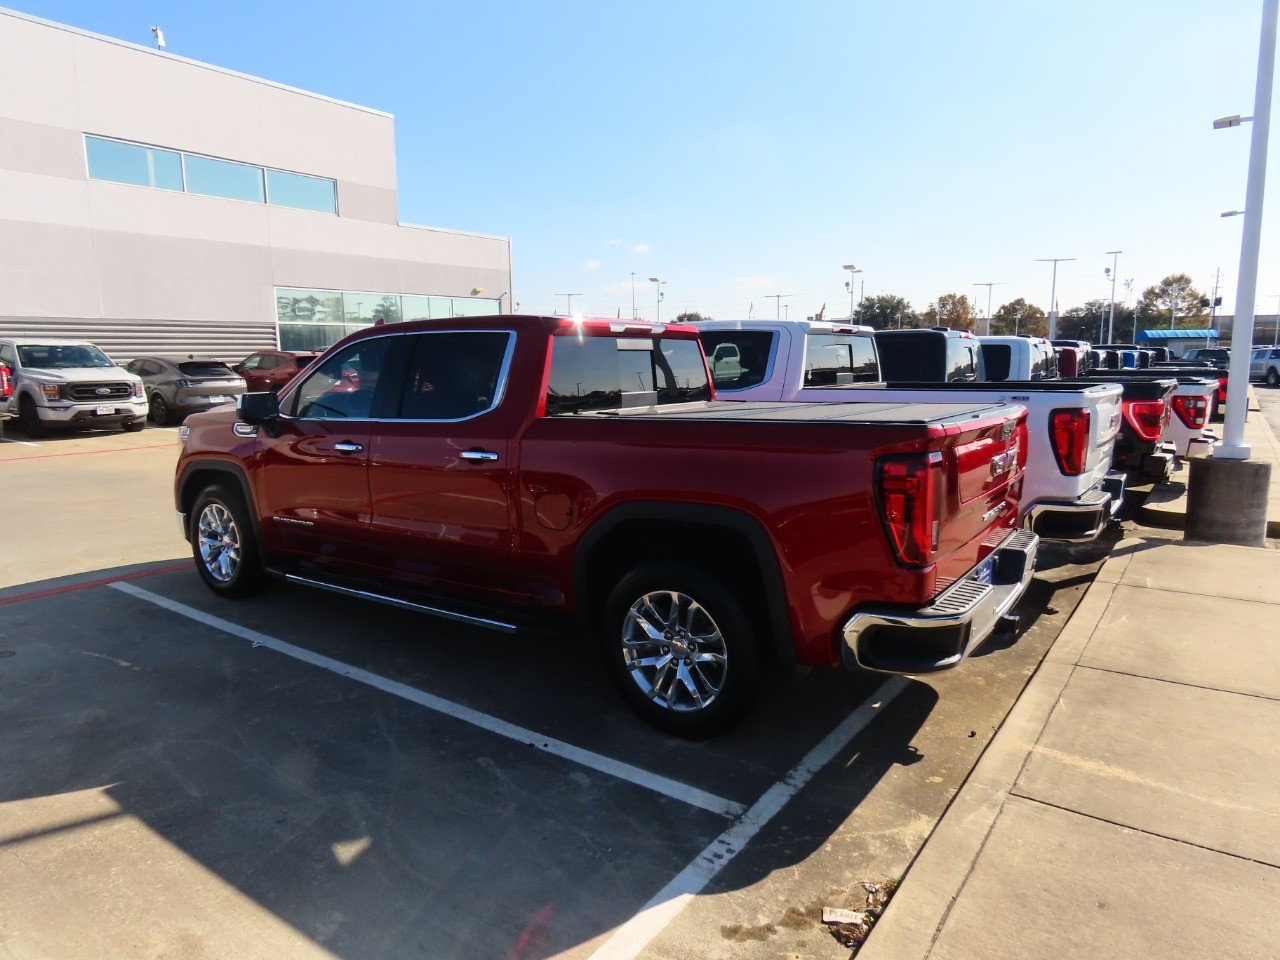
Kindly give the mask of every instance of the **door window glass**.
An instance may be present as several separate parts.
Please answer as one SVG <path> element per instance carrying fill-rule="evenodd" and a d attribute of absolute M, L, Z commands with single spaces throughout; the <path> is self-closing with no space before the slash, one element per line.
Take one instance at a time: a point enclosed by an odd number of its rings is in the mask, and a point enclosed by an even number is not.
<path fill-rule="evenodd" d="M 379 337 L 354 344 L 328 358 L 310 373 L 286 404 L 299 419 L 367 419 L 371 417 L 377 385 L 392 337 Z"/>
<path fill-rule="evenodd" d="M 512 334 L 505 331 L 427 333 L 415 335 L 413 352 L 399 404 L 398 418 L 410 420 L 450 421 L 466 419 L 487 411 L 498 405 L 503 385 L 503 374 Z"/>

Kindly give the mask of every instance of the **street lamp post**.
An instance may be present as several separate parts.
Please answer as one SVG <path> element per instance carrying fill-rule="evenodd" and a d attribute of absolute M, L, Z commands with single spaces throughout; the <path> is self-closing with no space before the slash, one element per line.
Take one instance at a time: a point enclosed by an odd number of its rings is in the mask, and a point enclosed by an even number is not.
<path fill-rule="evenodd" d="M 1049 337 L 1052 341 L 1056 337 L 1057 312 L 1056 307 L 1056 274 L 1058 262 L 1070 262 L 1078 258 L 1037 258 L 1037 262 L 1053 262 L 1053 268 L 1049 316 L 1050 320 L 1049 327 Z"/>
<path fill-rule="evenodd" d="M 986 318 L 986 335 L 991 335 L 991 305 L 992 287 L 995 285 L 1003 285 L 1003 282 L 982 282 L 978 283 L 974 283 L 975 286 L 985 286 L 988 290 L 988 298 Z"/>
<path fill-rule="evenodd" d="M 1114 342 L 1115 287 L 1117 278 L 1118 260 L 1118 255 L 1124 251 L 1107 251 L 1107 254 L 1113 256 L 1113 266 L 1107 271 L 1111 280 L 1111 292 L 1107 339 L 1108 344 Z"/>
<path fill-rule="evenodd" d="M 660 323 L 660 305 L 664 297 L 664 293 L 660 288 L 667 282 L 655 277 L 650 277 L 649 281 L 655 284 L 656 297 L 655 304 L 655 322 Z"/>
<path fill-rule="evenodd" d="M 793 295 L 766 295 L 770 298 L 775 299 L 775 319 L 782 319 L 780 300 L 784 298 L 789 298 Z"/>
<path fill-rule="evenodd" d="M 630 271 L 631 283 L 631 312 L 633 322 L 636 318 L 635 289 L 635 271 Z"/>
<path fill-rule="evenodd" d="M 850 294 L 850 306 L 849 317 L 851 321 L 854 316 L 854 286 L 855 274 L 863 272 L 853 264 L 846 264 L 841 267 L 850 273 L 850 280 L 846 282 L 846 288 Z"/>

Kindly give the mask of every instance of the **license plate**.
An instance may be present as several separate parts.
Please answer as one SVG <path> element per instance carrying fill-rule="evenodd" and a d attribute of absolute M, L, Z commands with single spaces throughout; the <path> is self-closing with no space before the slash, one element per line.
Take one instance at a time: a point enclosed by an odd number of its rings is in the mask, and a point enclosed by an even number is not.
<path fill-rule="evenodd" d="M 212 403 L 222 403 L 230 401 L 232 398 L 228 396 L 223 396 L 219 395 L 217 396 L 211 396 L 207 399 Z"/>
<path fill-rule="evenodd" d="M 114 406 L 110 405 L 98 405 L 95 411 L 97 415 L 112 415 L 116 412 Z"/>
<path fill-rule="evenodd" d="M 993 576 L 995 561 L 994 554 L 982 562 L 977 569 L 975 578 L 978 582 L 990 585 L 993 583 Z"/>

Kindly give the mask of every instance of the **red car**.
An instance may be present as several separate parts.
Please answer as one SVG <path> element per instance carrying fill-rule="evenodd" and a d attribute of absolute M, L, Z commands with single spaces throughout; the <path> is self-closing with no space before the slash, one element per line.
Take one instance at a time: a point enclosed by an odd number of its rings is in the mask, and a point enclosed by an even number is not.
<path fill-rule="evenodd" d="M 228 598 L 253 593 L 274 576 L 510 633 L 535 624 L 576 625 L 601 646 L 620 692 L 643 718 L 667 731 L 703 738 L 725 730 L 741 716 L 759 688 L 800 664 L 917 674 L 956 666 L 1002 623 L 1030 580 L 1039 539 L 1016 526 L 1023 476 L 1024 407 L 981 403 L 717 403 L 696 329 L 688 326 L 503 316 L 369 328 L 337 344 L 281 393 L 246 393 L 236 410 L 215 410 L 188 418 L 175 477 L 175 499 L 198 571 L 211 590 Z"/>
<path fill-rule="evenodd" d="M 234 364 L 231 369 L 245 379 L 248 391 L 266 391 L 277 392 L 321 354 L 312 352 L 259 351 L 250 355 L 238 364 Z"/>

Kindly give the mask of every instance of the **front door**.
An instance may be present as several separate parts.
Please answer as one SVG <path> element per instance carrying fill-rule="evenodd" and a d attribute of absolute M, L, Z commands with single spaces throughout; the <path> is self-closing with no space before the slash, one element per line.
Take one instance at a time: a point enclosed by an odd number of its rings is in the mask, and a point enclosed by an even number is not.
<path fill-rule="evenodd" d="M 395 342 L 403 339 L 399 335 L 364 340 L 330 357 L 281 400 L 281 417 L 274 425 L 259 427 L 262 487 L 261 526 L 265 546 L 270 551 L 337 568 L 361 564 L 370 522 L 368 468 L 371 431 L 386 385 L 379 389 L 379 376 Z"/>

